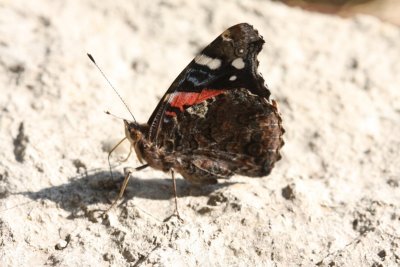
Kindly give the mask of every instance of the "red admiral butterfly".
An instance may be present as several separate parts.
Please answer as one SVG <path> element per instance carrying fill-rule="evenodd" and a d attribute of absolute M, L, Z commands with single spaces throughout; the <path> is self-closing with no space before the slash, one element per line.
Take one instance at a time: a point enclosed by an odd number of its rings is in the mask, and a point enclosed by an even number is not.
<path fill-rule="evenodd" d="M 245 22 L 231 27 L 225 31 L 203 50 L 177 77 L 160 101 L 147 123 L 141 124 L 124 120 L 126 137 L 132 145 L 140 162 L 146 164 L 135 169 L 137 170 L 149 167 L 166 172 L 171 171 L 176 201 L 176 189 L 174 171 L 178 172 L 187 180 L 195 184 L 214 184 L 219 179 L 227 179 L 236 174 L 252 177 L 260 177 L 268 175 L 276 162 L 281 158 L 279 151 L 283 144 L 282 136 L 284 131 L 275 100 L 270 100 L 270 92 L 264 83 L 264 80 L 257 71 L 258 66 L 257 55 L 261 51 L 264 40 L 252 26 Z M 128 174 L 120 193 L 120 198 L 129 178 Z"/>

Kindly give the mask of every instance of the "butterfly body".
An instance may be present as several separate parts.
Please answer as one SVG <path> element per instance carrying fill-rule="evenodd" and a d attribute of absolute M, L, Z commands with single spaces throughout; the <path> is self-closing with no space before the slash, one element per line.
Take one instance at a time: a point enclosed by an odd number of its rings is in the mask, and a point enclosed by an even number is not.
<path fill-rule="evenodd" d="M 179 173 L 186 179 L 195 184 L 207 184 L 216 183 L 218 179 L 226 179 L 236 174 L 252 177 L 260 177 L 268 175 L 276 162 L 281 157 L 279 151 L 283 144 L 282 136 L 284 132 L 282 121 L 275 102 L 269 99 L 270 92 L 264 84 L 264 80 L 257 72 L 258 62 L 256 57 L 261 50 L 264 40 L 250 24 L 243 23 L 231 27 L 220 35 L 197 56 L 181 73 L 172 84 L 157 106 L 147 123 L 143 124 L 125 121 L 126 136 L 134 148 L 139 160 L 153 168 L 166 172 L 173 170 Z"/>

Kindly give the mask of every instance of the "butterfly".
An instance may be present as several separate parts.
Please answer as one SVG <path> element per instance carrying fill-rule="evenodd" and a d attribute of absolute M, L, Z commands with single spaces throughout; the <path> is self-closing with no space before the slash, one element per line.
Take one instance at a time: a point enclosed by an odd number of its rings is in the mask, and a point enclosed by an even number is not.
<path fill-rule="evenodd" d="M 261 177 L 269 175 L 276 161 L 281 159 L 280 150 L 284 143 L 282 136 L 284 132 L 282 120 L 275 101 L 270 99 L 270 92 L 257 68 L 259 64 L 257 57 L 265 41 L 252 26 L 242 22 L 227 29 L 197 55 L 173 82 L 158 104 L 147 122 L 140 124 L 135 121 L 124 120 L 125 134 L 142 165 L 135 170 L 139 170 L 148 167 L 172 174 L 176 208 L 178 214 L 176 196 L 175 171 L 191 183 L 201 185 L 217 183 L 218 179 L 227 179 L 236 174 L 251 177 Z M 125 177 L 124 185 L 120 193 L 121 198 L 130 174 Z"/>

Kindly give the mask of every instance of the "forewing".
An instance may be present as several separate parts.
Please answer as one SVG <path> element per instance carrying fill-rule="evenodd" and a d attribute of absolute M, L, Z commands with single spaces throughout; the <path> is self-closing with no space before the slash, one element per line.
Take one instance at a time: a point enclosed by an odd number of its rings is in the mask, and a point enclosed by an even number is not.
<path fill-rule="evenodd" d="M 148 122 L 149 128 L 148 139 L 157 145 L 162 146 L 164 141 L 160 141 L 160 134 L 169 129 L 168 125 L 172 119 L 189 107 L 228 91 L 240 88 L 246 88 L 252 93 L 261 97 L 268 99 L 270 94 L 269 90 L 265 87 L 263 78 L 257 73 L 258 62 L 256 58 L 258 53 L 261 51 L 264 40 L 252 26 L 246 23 L 242 23 L 231 27 L 225 31 L 210 44 L 197 56 L 193 60 L 180 74 L 172 84 L 158 104 Z"/>

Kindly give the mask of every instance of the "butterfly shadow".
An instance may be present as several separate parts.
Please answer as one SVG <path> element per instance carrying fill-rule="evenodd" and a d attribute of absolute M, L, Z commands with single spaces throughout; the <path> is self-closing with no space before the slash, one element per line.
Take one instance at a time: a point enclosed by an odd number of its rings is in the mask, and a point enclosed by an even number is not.
<path fill-rule="evenodd" d="M 74 214 L 80 211 L 87 211 L 89 205 L 101 204 L 110 205 L 118 194 L 124 178 L 122 172 L 113 172 L 113 179 L 108 171 L 95 171 L 91 173 L 82 174 L 69 178 L 69 182 L 61 185 L 49 187 L 35 192 L 28 191 L 17 193 L 28 197 L 33 200 L 49 200 L 56 203 L 61 208 Z M 136 176 L 132 176 L 121 200 L 123 202 L 135 198 L 140 198 L 156 200 L 169 200 L 174 197 L 172 183 L 172 178 L 147 178 L 143 179 Z M 176 181 L 177 193 L 178 197 L 194 196 L 192 197 L 206 196 L 217 190 L 235 183 L 229 182 L 225 182 L 212 185 L 198 186 L 193 185 L 183 179 L 179 178 Z M 70 215 L 75 219 L 78 215 Z"/>

